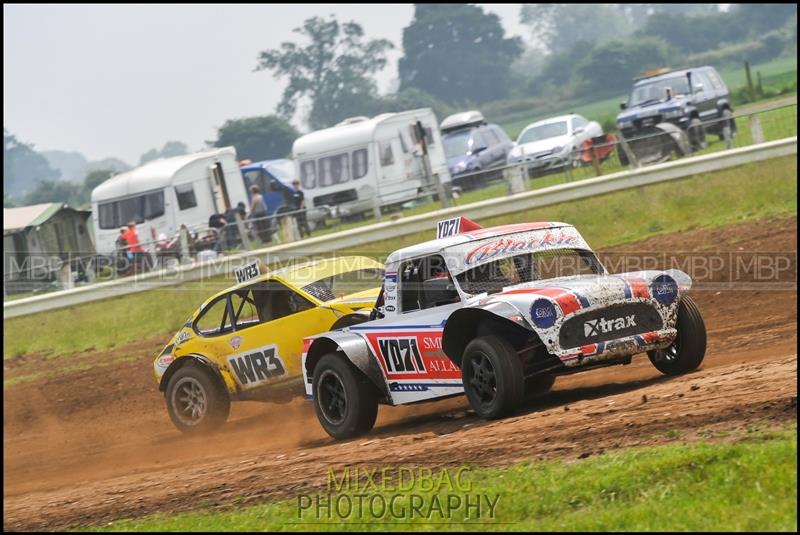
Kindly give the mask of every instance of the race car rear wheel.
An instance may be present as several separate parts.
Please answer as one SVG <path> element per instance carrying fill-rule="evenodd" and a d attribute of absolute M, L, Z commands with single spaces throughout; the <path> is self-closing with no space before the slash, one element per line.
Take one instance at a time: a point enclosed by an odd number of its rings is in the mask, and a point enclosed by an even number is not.
<path fill-rule="evenodd" d="M 706 349 L 706 331 L 703 319 L 694 301 L 690 297 L 684 296 L 679 306 L 677 321 L 677 336 L 672 345 L 665 349 L 648 351 L 648 355 L 652 363 L 658 370 L 667 375 L 677 375 L 689 372 L 696 369 L 702 363 Z"/>
<path fill-rule="evenodd" d="M 462 379 L 465 391 L 471 406 L 478 416 L 487 419 L 497 419 L 509 414 L 522 402 L 524 394 L 524 374 L 522 364 L 517 353 L 511 344 L 504 339 L 496 336 L 484 336 L 472 340 L 466 347 L 462 360 Z"/>
<path fill-rule="evenodd" d="M 346 439 L 361 435 L 372 429 L 376 420 L 378 403 L 375 388 L 366 376 L 340 354 L 331 353 L 322 357 L 314 369 L 312 389 L 316 414 L 322 426 L 329 435 L 337 439 Z"/>
<path fill-rule="evenodd" d="M 230 411 L 230 400 L 224 388 L 214 376 L 207 370 L 200 366 L 188 363 L 175 372 L 169 381 L 165 394 L 167 409 L 171 420 L 178 430 L 192 434 L 210 432 L 219 428 L 226 422 Z"/>

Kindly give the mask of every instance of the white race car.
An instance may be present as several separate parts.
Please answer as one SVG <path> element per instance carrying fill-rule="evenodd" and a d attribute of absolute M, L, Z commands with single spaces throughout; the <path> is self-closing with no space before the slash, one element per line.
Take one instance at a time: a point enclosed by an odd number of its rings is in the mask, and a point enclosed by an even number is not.
<path fill-rule="evenodd" d="M 501 418 L 519 406 L 526 395 L 549 390 L 557 376 L 610 365 L 630 363 L 634 354 L 647 352 L 654 366 L 664 374 L 680 374 L 696 369 L 705 357 L 706 331 L 700 312 L 686 293 L 692 284 L 689 275 L 678 270 L 609 274 L 576 229 L 564 223 L 523 223 L 483 229 L 465 217 L 439 222 L 437 239 L 395 251 L 387 259 L 384 283 L 370 321 L 305 339 L 302 370 L 307 397 L 313 399 L 320 424 L 333 438 L 344 439 L 368 432 L 374 426 L 378 403 L 397 405 L 444 398 L 465 392 L 474 411 L 485 419 Z"/>

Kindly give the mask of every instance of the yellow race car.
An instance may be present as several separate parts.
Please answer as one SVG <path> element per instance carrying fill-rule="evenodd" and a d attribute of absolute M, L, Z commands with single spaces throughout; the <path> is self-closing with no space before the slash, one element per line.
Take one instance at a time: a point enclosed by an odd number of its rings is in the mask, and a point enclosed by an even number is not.
<path fill-rule="evenodd" d="M 224 424 L 229 414 L 231 401 L 244 400 L 286 402 L 296 395 L 303 395 L 301 364 L 304 337 L 367 321 L 380 290 L 384 275 L 384 265 L 370 258 L 349 256 L 307 263 L 262 274 L 262 267 L 256 262 L 236 270 L 237 284 L 213 296 L 200 306 L 155 358 L 154 368 L 160 391 L 164 393 L 169 417 L 178 429 L 186 433 L 210 431 Z"/>

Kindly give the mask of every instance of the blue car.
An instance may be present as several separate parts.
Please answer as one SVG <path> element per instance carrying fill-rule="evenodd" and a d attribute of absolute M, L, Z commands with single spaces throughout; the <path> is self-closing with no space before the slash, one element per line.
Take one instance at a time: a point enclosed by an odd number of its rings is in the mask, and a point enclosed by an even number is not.
<path fill-rule="evenodd" d="M 481 186 L 489 180 L 503 177 L 501 172 L 481 173 L 486 170 L 504 166 L 508 155 L 514 144 L 499 126 L 487 123 L 479 111 L 469 111 L 452 115 L 444 119 L 441 124 L 443 144 L 453 185 L 459 186 L 465 190 Z"/>

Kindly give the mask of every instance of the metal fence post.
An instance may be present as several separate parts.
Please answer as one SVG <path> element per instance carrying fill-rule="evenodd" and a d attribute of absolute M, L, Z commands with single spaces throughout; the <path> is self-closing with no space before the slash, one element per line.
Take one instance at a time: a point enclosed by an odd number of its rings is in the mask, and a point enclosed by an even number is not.
<path fill-rule="evenodd" d="M 594 144 L 592 144 L 591 148 L 591 152 L 592 164 L 595 172 L 595 176 L 601 176 L 602 174 L 596 151 Z"/>
<path fill-rule="evenodd" d="M 382 220 L 381 203 L 380 196 L 376 194 L 373 198 L 373 212 L 374 218 L 376 222 L 381 222 Z"/>
<path fill-rule="evenodd" d="M 185 225 L 181 225 L 180 230 L 180 254 L 182 263 L 188 262 L 190 261 L 189 248 L 189 241 L 188 230 Z"/>
<path fill-rule="evenodd" d="M 524 178 L 523 169 L 524 165 L 518 165 L 514 166 L 506 167 L 503 171 L 505 181 L 506 180 L 508 188 L 508 194 L 511 195 L 522 192 L 526 190 L 526 186 Z"/>
<path fill-rule="evenodd" d="M 760 120 L 759 114 L 755 113 L 749 116 L 749 124 L 751 132 L 752 140 L 752 144 L 759 144 L 764 142 L 764 136 Z"/>
<path fill-rule="evenodd" d="M 240 214 L 237 211 L 234 216 L 237 227 L 243 246 L 245 250 L 251 250 L 252 248 L 251 243 L 244 224 Z"/>

